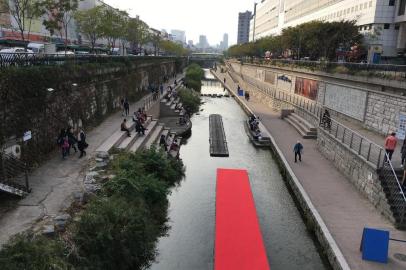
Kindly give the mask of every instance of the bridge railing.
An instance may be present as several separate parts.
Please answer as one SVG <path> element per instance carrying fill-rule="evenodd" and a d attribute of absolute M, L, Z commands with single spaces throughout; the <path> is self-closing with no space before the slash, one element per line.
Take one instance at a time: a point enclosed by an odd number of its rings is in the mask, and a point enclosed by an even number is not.
<path fill-rule="evenodd" d="M 37 66 L 63 65 L 68 64 L 73 64 L 98 63 L 98 64 L 115 62 L 126 63 L 149 61 L 153 61 L 172 60 L 178 57 L 166 56 L 120 56 L 102 55 L 90 54 L 86 55 L 54 54 L 44 54 L 22 53 L 0 53 L 0 68 L 18 67 Z"/>

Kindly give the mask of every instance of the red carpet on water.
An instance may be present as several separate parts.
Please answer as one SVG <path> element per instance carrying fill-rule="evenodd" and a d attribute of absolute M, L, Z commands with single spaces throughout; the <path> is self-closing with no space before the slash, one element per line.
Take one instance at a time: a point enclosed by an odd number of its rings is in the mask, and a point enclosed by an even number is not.
<path fill-rule="evenodd" d="M 217 169 L 216 206 L 215 253 L 214 270 L 270 270 L 256 212 L 255 204 L 251 190 L 247 170 Z"/>

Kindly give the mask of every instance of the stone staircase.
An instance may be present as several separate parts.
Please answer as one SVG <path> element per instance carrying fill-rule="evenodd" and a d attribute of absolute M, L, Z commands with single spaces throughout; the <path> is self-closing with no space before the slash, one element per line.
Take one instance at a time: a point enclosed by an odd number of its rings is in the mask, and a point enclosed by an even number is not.
<path fill-rule="evenodd" d="M 317 139 L 317 128 L 301 117 L 297 114 L 293 112 L 292 112 L 283 118 L 283 119 L 293 126 L 304 139 Z"/>
<path fill-rule="evenodd" d="M 383 167 L 378 170 L 379 179 L 384 192 L 388 203 L 390 206 L 390 210 L 392 214 L 394 220 L 392 220 L 397 228 L 401 230 L 406 230 L 406 203 L 399 187 L 398 182 L 402 180 L 403 176 L 403 170 L 401 169 L 394 170 L 395 174 L 393 172 L 388 163 L 385 163 Z"/>

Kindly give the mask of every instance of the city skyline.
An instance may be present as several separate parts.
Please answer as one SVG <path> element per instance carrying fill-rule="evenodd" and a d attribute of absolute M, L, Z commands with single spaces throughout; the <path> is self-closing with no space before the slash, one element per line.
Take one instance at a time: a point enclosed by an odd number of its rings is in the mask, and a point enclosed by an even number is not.
<path fill-rule="evenodd" d="M 234 1 L 228 0 L 220 1 L 208 0 L 205 5 L 199 6 L 197 10 L 195 3 L 187 0 L 177 0 L 169 2 L 160 0 L 152 0 L 139 5 L 135 3 L 124 0 L 105 0 L 106 3 L 112 6 L 127 11 L 133 18 L 137 15 L 152 28 L 159 29 L 165 29 L 169 32 L 173 29 L 179 29 L 186 32 L 186 40 L 193 40 L 194 44 L 198 44 L 200 35 L 205 35 L 211 46 L 219 45 L 223 38 L 224 33 L 229 34 L 229 46 L 237 43 L 238 13 L 244 10 L 252 10 L 254 1 L 250 0 Z M 217 20 L 213 20 L 213 18 L 222 18 L 221 21 Z M 184 14 L 183 10 L 190 10 Z M 179 13 L 176 17 L 173 15 Z"/>

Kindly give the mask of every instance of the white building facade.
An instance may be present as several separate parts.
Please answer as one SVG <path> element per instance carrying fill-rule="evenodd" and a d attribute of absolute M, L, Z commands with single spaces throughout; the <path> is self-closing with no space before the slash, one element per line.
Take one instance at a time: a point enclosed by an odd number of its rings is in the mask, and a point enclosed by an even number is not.
<path fill-rule="evenodd" d="M 289 27 L 316 20 L 329 22 L 333 21 L 350 20 L 355 20 L 361 32 L 369 37 L 369 43 L 378 46 L 382 49 L 382 56 L 395 56 L 405 51 L 406 27 L 406 17 L 405 10 L 406 0 L 263 0 L 257 4 L 256 11 L 250 23 L 250 41 L 254 40 L 267 36 L 280 34 L 283 29 Z"/>

